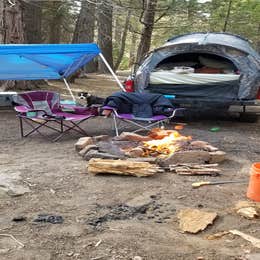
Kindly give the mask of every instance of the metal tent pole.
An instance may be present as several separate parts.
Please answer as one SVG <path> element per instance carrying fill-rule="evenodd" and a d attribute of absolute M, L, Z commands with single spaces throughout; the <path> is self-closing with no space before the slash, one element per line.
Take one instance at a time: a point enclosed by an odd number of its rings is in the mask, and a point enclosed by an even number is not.
<path fill-rule="evenodd" d="M 65 85 L 67 88 L 73 100 L 73 101 L 77 101 L 76 100 L 69 85 L 66 79 L 64 77 L 63 80 L 65 84 Z"/>
<path fill-rule="evenodd" d="M 108 63 L 102 53 L 99 53 L 99 55 L 106 66 L 112 75 L 115 79 L 121 89 L 125 92 L 126 92 L 126 91 L 122 84 L 119 80 L 118 78 Z"/>

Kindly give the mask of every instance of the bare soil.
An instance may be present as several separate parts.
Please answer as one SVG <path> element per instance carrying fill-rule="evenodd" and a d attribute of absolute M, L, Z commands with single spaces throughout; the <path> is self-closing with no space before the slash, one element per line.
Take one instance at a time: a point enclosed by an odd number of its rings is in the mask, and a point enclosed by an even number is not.
<path fill-rule="evenodd" d="M 179 176 L 166 172 L 147 178 L 124 177 L 108 175 L 92 176 L 87 174 L 86 164 L 74 149 L 74 144 L 79 136 L 75 135 L 66 136 L 57 143 L 52 143 L 36 135 L 21 140 L 19 133 L 19 126 L 14 111 L 0 111 L 0 169 L 2 174 L 20 172 L 23 179 L 18 182 L 30 188 L 31 192 L 15 198 L 0 193 L 0 234 L 11 234 L 26 246 L 18 249 L 18 244 L 9 237 L 0 236 L 0 259 L 50 260 L 79 259 L 133 259 L 136 255 L 148 260 L 191 259 L 248 259 L 250 254 L 256 254 L 256 259 L 260 259 L 260 251 L 241 238 L 231 235 L 227 235 L 217 240 L 207 240 L 205 236 L 221 231 L 236 229 L 256 237 L 260 238 L 260 220 L 248 220 L 237 215 L 233 209 L 237 201 L 246 199 L 247 184 L 231 184 L 212 186 L 205 186 L 198 189 L 191 189 L 191 182 L 203 180 L 248 180 L 249 172 L 252 163 L 260 160 L 260 123 L 242 123 L 229 118 L 220 119 L 212 116 L 196 119 L 196 121 L 186 121 L 187 125 L 182 133 L 186 135 L 192 135 L 194 139 L 208 141 L 227 153 L 227 160 L 220 165 L 223 175 L 216 177 Z M 180 233 L 177 216 L 178 210 L 188 207 L 217 212 L 218 217 L 214 224 L 197 234 Z M 74 92 L 86 91 L 105 97 L 117 88 L 110 78 L 99 75 L 90 75 L 88 79 L 77 80 L 73 87 Z M 99 117 L 86 122 L 84 126 L 90 135 L 113 134 L 111 120 Z M 33 222 L 37 214 L 48 214 L 61 215 L 64 219 L 63 224 L 39 223 Z M 55 82 L 47 88 L 66 93 L 60 83 Z M 27 221 L 15 222 L 11 220 L 18 216 L 25 216 Z M 220 127 L 219 132 L 210 132 L 211 127 Z"/>

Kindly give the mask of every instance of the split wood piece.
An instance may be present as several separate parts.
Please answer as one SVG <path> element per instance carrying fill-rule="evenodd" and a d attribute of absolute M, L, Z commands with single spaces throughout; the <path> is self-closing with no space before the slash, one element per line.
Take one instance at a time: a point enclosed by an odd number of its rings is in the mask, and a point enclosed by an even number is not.
<path fill-rule="evenodd" d="M 252 236 L 239 231 L 240 230 L 229 230 L 230 233 L 234 235 L 237 235 L 250 242 L 251 242 L 254 247 L 260 248 L 260 239 L 256 238 Z"/>
<path fill-rule="evenodd" d="M 197 233 L 200 231 L 204 230 L 208 225 L 213 223 L 217 216 L 217 213 L 213 212 L 209 212 L 203 211 L 196 209 L 188 208 L 182 210 L 178 213 L 179 223 L 180 229 L 185 232 L 193 233 Z"/>
<path fill-rule="evenodd" d="M 223 232 L 219 232 L 211 235 L 206 236 L 206 239 L 210 240 L 214 240 L 219 239 L 224 236 L 230 233 L 228 232 L 230 231 L 221 231 Z"/>
<path fill-rule="evenodd" d="M 176 164 L 172 165 L 169 165 L 169 171 L 174 172 L 175 172 L 179 175 L 211 175 L 216 176 L 220 174 L 220 170 L 212 167 L 216 167 L 219 165 L 217 164 Z"/>
<path fill-rule="evenodd" d="M 161 169 L 155 165 L 147 162 L 142 162 L 126 160 L 115 160 L 92 158 L 88 163 L 87 167 L 88 173 L 96 175 L 97 174 L 103 174 L 107 173 L 110 174 L 125 175 L 129 175 L 138 177 L 142 177 L 151 176 L 158 172 L 161 172 Z"/>

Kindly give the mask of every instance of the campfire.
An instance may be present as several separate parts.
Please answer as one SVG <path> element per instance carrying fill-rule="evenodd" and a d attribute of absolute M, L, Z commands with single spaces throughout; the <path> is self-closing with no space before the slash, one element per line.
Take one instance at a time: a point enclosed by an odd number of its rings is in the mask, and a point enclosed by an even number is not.
<path fill-rule="evenodd" d="M 193 173 L 202 174 L 207 173 L 211 175 L 220 171 L 209 166 L 215 167 L 217 163 L 225 159 L 225 153 L 221 151 L 207 142 L 196 140 L 192 140 L 192 136 L 185 136 L 176 130 L 168 130 L 156 128 L 151 130 L 148 135 L 141 135 L 129 132 L 123 132 L 119 137 L 112 137 L 104 135 L 100 136 L 80 138 L 75 145 L 76 149 L 85 160 L 89 161 L 89 165 L 94 167 L 98 172 L 103 172 L 106 170 L 111 173 L 128 175 L 129 172 L 136 176 L 148 176 L 162 169 L 166 169 L 185 174 Z M 100 167 L 97 165 L 101 163 Z"/>
<path fill-rule="evenodd" d="M 157 156 L 161 157 L 170 156 L 174 153 L 179 150 L 188 142 L 192 140 L 191 136 L 182 136 L 178 131 L 174 130 L 165 130 L 158 128 L 156 128 L 151 131 L 149 135 L 152 139 L 152 140 L 143 142 L 143 147 L 144 151 L 143 156 L 147 157 L 150 156 Z"/>

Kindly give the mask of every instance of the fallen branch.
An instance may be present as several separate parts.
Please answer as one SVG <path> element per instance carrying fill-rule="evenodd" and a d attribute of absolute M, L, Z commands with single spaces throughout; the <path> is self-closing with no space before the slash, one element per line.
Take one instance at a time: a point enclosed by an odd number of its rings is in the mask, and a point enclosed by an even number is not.
<path fill-rule="evenodd" d="M 10 237 L 12 239 L 22 247 L 26 246 L 25 245 L 14 237 L 13 235 L 9 234 L 0 234 L 0 236 Z"/>
<path fill-rule="evenodd" d="M 220 170 L 215 168 L 212 168 L 218 166 L 218 164 L 195 164 L 189 163 L 191 164 L 177 164 L 169 165 L 169 171 L 174 172 L 179 175 L 211 175 L 215 176 L 220 174 Z"/>
<path fill-rule="evenodd" d="M 236 235 L 237 235 L 248 241 L 252 243 L 252 245 L 258 248 L 260 248 L 260 239 L 254 237 L 239 231 L 240 230 L 229 230 L 230 233 Z"/>

